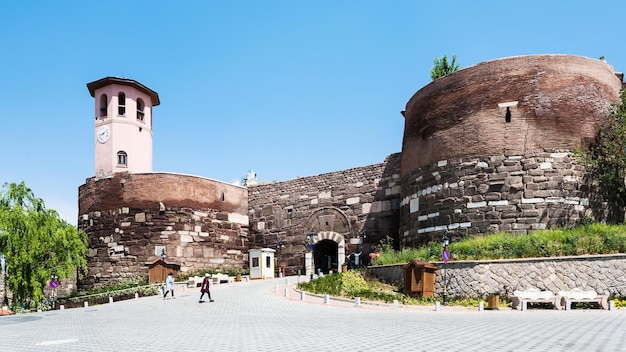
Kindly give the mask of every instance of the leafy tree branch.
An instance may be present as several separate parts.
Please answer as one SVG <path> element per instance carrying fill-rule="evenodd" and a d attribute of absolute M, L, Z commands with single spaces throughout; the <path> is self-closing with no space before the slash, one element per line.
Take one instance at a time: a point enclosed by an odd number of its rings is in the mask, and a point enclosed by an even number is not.
<path fill-rule="evenodd" d="M 620 101 L 611 105 L 611 108 L 598 132 L 595 143 L 590 146 L 589 150 L 578 150 L 576 155 L 580 156 L 585 165 L 588 172 L 604 197 L 611 202 L 621 208 L 626 204 L 626 186 L 625 182 L 626 170 L 626 90 L 620 91 Z"/>
<path fill-rule="evenodd" d="M 456 54 L 454 54 L 450 63 L 446 55 L 440 58 L 434 57 L 434 65 L 431 69 L 431 77 L 433 81 L 439 78 L 456 71 L 459 69 L 459 65 L 456 62 Z"/>
<path fill-rule="evenodd" d="M 32 191 L 22 182 L 9 184 L 5 183 L 0 191 L 0 253 L 6 254 L 6 266 L 8 274 L 6 278 L 8 289 L 13 293 L 13 303 L 32 305 L 45 301 L 43 290 L 50 278 L 51 274 L 55 273 L 60 279 L 71 278 L 77 270 L 86 270 L 87 238 L 85 232 L 80 232 L 73 226 L 61 219 L 56 211 L 46 208 L 43 200 L 36 198 Z"/>

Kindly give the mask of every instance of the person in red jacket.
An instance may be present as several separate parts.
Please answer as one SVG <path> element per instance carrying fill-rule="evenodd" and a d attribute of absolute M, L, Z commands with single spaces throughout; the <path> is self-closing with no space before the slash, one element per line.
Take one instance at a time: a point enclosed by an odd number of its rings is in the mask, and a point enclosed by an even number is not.
<path fill-rule="evenodd" d="M 206 273 L 202 283 L 201 290 L 201 294 L 200 298 L 199 303 L 203 303 L 204 302 L 202 299 L 205 293 L 206 293 L 209 299 L 209 303 L 214 301 L 215 300 L 211 299 L 210 288 L 210 280 L 209 275 L 210 274 Z"/>

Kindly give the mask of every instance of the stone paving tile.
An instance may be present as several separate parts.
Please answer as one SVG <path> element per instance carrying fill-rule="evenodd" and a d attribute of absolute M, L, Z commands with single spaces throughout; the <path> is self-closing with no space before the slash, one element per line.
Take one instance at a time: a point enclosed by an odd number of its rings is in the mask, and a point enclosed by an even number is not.
<path fill-rule="evenodd" d="M 626 351 L 626 311 L 582 310 L 563 311 L 543 310 L 514 311 L 509 309 L 481 312 L 464 308 L 442 307 L 438 312 L 432 307 L 394 308 L 390 305 L 367 305 L 355 306 L 353 301 L 331 301 L 325 305 L 323 298 L 305 294 L 304 302 L 294 287 L 297 278 L 289 278 L 290 284 L 286 286 L 285 279 L 263 280 L 212 286 L 213 303 L 198 303 L 200 292 L 196 288 L 176 293 L 176 299 L 164 300 L 160 297 L 147 297 L 97 306 L 0 317 L 0 350 L 7 351 L 267 351 L 512 351 Z"/>

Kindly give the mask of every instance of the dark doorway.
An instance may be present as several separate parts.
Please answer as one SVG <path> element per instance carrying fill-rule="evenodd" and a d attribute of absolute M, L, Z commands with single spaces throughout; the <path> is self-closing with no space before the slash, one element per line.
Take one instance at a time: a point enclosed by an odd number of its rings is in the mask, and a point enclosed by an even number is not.
<path fill-rule="evenodd" d="M 313 253 L 315 269 L 317 274 L 319 268 L 323 274 L 328 274 L 330 270 L 337 272 L 338 268 L 338 243 L 334 241 L 325 239 L 327 240 L 318 241 L 314 247 Z"/>

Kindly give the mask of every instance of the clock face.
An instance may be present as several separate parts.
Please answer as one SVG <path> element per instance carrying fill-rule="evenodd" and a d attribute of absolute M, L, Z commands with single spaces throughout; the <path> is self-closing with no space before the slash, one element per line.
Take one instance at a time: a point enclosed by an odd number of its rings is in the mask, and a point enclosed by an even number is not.
<path fill-rule="evenodd" d="M 105 143 L 108 139 L 110 135 L 110 130 L 108 126 L 106 125 L 104 125 L 100 127 L 97 132 L 97 140 L 101 143 Z"/>

